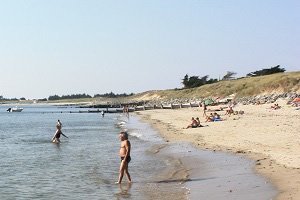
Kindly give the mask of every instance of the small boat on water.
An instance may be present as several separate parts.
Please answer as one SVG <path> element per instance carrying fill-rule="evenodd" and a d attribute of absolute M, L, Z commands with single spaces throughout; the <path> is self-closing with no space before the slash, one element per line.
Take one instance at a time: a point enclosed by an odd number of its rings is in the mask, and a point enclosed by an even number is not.
<path fill-rule="evenodd" d="M 9 108 L 8 107 L 7 112 L 19 112 L 23 111 L 23 108 L 15 107 L 11 108 Z"/>

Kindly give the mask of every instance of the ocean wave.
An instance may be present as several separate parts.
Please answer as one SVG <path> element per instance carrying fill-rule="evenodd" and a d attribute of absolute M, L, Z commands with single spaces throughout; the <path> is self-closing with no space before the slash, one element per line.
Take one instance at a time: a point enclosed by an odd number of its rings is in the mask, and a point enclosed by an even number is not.
<path fill-rule="evenodd" d="M 119 121 L 121 122 L 117 122 L 116 125 L 118 127 L 122 128 L 126 127 L 126 125 L 127 123 L 123 121 Z"/>
<path fill-rule="evenodd" d="M 129 132 L 129 135 L 134 137 L 141 138 L 143 135 L 141 133 L 133 132 Z"/>
<path fill-rule="evenodd" d="M 121 121 L 116 124 L 122 125 L 126 125 L 126 122 L 125 121 Z"/>

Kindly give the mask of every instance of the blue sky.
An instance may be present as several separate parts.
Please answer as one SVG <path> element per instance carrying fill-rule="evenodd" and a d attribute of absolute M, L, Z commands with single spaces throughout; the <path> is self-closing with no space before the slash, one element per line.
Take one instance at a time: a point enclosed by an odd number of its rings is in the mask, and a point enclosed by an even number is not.
<path fill-rule="evenodd" d="M 244 76 L 250 72 L 279 65 L 289 71 L 300 71 L 300 1 L 296 0 L 149 0 L 20 0 L 0 0 L 0 95 L 9 98 L 44 98 L 55 94 L 59 95 L 85 93 L 92 95 L 109 92 L 120 93 L 136 93 L 149 90 L 178 88 L 182 87 L 181 80 L 185 74 L 192 76 L 203 76 L 208 75 L 212 78 L 218 78 L 224 76 L 227 71 L 237 72 L 237 77 Z"/>

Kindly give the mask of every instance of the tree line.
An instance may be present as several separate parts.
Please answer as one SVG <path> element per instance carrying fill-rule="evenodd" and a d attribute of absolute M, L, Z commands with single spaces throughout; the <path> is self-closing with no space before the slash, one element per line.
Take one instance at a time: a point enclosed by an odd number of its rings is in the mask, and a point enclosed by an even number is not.
<path fill-rule="evenodd" d="M 202 85 L 215 83 L 224 80 L 231 80 L 236 78 L 234 77 L 236 74 L 235 72 L 227 71 L 227 73 L 223 76 L 221 80 L 215 79 L 207 79 L 210 77 L 207 75 L 199 78 L 199 76 L 191 76 L 189 77 L 187 73 L 182 80 L 183 88 L 184 89 L 192 88 L 202 86 Z M 254 77 L 268 75 L 277 73 L 281 73 L 287 71 L 283 68 L 280 68 L 280 65 L 277 65 L 277 66 L 269 68 L 256 71 L 248 73 L 246 77 Z"/>
<path fill-rule="evenodd" d="M 115 94 L 112 92 L 108 93 L 102 94 L 96 94 L 95 93 L 94 98 L 97 97 L 113 98 L 124 97 L 126 97 L 134 95 L 134 93 L 126 94 L 128 93 L 116 94 Z"/>
<path fill-rule="evenodd" d="M 112 92 L 108 93 L 100 94 L 95 94 L 93 97 L 90 95 L 83 93 L 84 94 L 80 94 L 62 95 L 63 96 L 56 95 L 52 95 L 47 98 L 37 99 L 39 101 L 58 100 L 74 99 L 87 98 L 96 98 L 98 97 L 111 98 L 126 97 L 134 95 L 134 93 L 127 94 L 127 93 L 116 94 Z M 19 99 L 15 98 L 4 98 L 1 94 L 0 96 L 0 101 L 12 101 L 25 100 L 27 99 L 23 97 Z"/>
<path fill-rule="evenodd" d="M 63 95 L 61 96 L 57 95 L 53 95 L 48 97 L 48 100 L 59 100 L 72 99 L 89 98 L 104 97 L 108 98 L 112 98 L 125 97 L 134 95 L 133 93 L 129 94 L 124 93 L 122 94 L 116 94 L 112 92 L 108 93 L 102 94 L 96 94 L 92 97 L 93 96 L 84 93 L 82 94 Z"/>

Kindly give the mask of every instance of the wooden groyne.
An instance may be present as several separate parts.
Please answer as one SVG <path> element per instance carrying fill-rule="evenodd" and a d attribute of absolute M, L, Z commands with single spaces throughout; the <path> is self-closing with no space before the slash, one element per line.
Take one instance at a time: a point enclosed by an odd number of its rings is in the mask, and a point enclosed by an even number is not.
<path fill-rule="evenodd" d="M 153 105 L 149 105 L 137 106 L 133 108 L 135 112 L 136 111 L 148 110 L 161 109 L 175 109 L 186 108 L 197 107 L 201 107 L 201 104 L 199 103 L 187 103 L 183 104 L 167 104 Z"/>
<path fill-rule="evenodd" d="M 129 112 L 142 111 L 160 109 L 177 109 L 186 108 L 197 107 L 201 107 L 201 104 L 197 103 L 186 103 L 184 104 L 169 104 L 149 105 L 137 105 L 130 107 L 128 107 L 124 106 L 124 107 L 113 105 L 114 106 L 107 105 L 104 107 L 103 105 L 102 109 L 97 108 L 97 109 L 82 110 L 74 111 L 76 110 L 68 111 L 54 111 L 56 112 L 51 111 L 48 113 L 103 113 L 118 113 Z M 89 108 L 94 108 L 98 106 L 96 105 L 97 106 L 92 105 L 94 106 L 89 106 Z M 87 106 L 82 107 L 81 105 L 79 108 L 87 108 Z"/>

